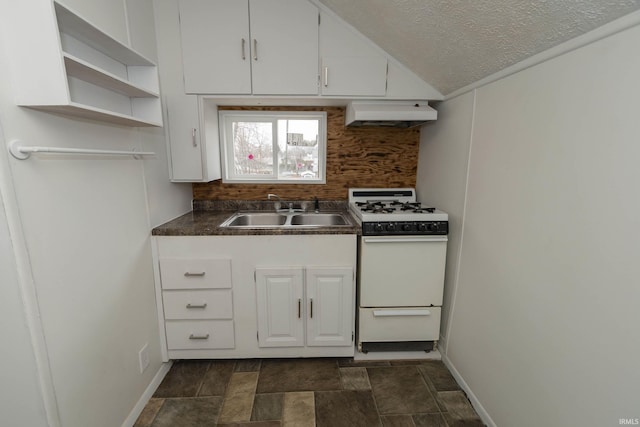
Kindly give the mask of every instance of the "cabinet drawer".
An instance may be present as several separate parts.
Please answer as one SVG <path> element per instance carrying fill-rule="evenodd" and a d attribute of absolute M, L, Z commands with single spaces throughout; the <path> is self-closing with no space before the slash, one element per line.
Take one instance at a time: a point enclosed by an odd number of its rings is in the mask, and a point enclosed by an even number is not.
<path fill-rule="evenodd" d="M 167 340 L 167 346 L 169 350 L 200 349 L 217 349 L 234 348 L 234 328 L 232 320 L 190 320 L 188 321 L 167 321 L 165 325 Z"/>
<path fill-rule="evenodd" d="M 401 308 L 359 308 L 359 342 L 376 341 L 424 341 L 439 340 L 439 335 L 441 311 L 440 307 L 405 307 Z"/>
<path fill-rule="evenodd" d="M 160 260 L 160 267 L 162 286 L 163 289 L 190 289 L 213 288 L 231 288 L 231 259 L 193 259 L 165 258 Z"/>
<path fill-rule="evenodd" d="M 232 291 L 229 289 L 215 289 L 211 290 L 177 290 L 163 291 L 163 298 L 165 319 L 232 319 L 233 315 L 232 302 Z"/>

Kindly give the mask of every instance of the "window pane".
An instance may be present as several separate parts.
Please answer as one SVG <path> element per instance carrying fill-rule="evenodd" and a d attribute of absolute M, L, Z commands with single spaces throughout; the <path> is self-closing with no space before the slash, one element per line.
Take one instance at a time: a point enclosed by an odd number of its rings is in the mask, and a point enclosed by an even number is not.
<path fill-rule="evenodd" d="M 285 120 L 278 120 L 277 124 L 278 132 L 278 177 L 286 179 L 317 179 L 319 176 L 319 155 L 318 144 L 319 120 L 315 119 L 289 119 Z"/>
<path fill-rule="evenodd" d="M 233 159 L 234 169 L 233 174 L 240 177 L 263 176 L 274 176 L 273 151 L 273 135 L 271 122 L 265 122 L 233 121 Z"/>
<path fill-rule="evenodd" d="M 220 134 L 224 173 L 222 182 L 237 183 L 260 182 L 269 183 L 290 182 L 316 184 L 325 182 L 326 133 L 326 112 L 286 111 L 219 111 Z"/>

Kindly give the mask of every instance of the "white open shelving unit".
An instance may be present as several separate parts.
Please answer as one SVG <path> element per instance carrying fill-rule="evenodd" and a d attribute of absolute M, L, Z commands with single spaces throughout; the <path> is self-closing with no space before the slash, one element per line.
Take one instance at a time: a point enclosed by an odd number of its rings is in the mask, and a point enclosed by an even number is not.
<path fill-rule="evenodd" d="M 128 46 L 113 38 L 59 2 L 52 3 L 42 2 L 43 6 L 27 7 L 16 2 L 10 7 L 16 15 L 14 21 L 29 22 L 29 24 L 14 28 L 19 35 L 13 51 L 15 60 L 14 76 L 17 105 L 45 111 L 90 119 L 127 126 L 162 126 L 162 116 L 157 65 Z"/>

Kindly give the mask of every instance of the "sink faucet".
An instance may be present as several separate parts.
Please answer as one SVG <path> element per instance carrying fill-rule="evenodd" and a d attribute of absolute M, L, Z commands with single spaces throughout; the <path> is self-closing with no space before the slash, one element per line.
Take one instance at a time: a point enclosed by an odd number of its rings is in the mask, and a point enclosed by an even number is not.
<path fill-rule="evenodd" d="M 269 193 L 267 196 L 268 200 L 273 200 L 271 199 L 275 198 L 279 201 L 274 203 L 275 210 L 278 211 L 280 208 L 282 200 L 279 196 L 275 194 Z"/>
<path fill-rule="evenodd" d="M 281 197 L 275 194 L 271 193 L 269 193 L 266 197 L 270 200 L 274 198 L 278 200 L 274 205 L 276 211 L 279 211 L 282 203 L 284 203 Z M 293 211 L 293 203 L 288 203 L 288 208 L 290 212 Z"/>
<path fill-rule="evenodd" d="M 294 202 L 284 202 L 281 197 L 275 194 L 271 193 L 269 193 L 266 197 L 270 200 L 274 198 L 278 200 L 274 205 L 276 212 L 278 212 L 282 211 L 280 208 L 282 203 L 286 203 L 287 209 L 286 210 L 291 213 L 296 212 L 301 212 L 304 210 L 303 209 L 294 205 Z"/>

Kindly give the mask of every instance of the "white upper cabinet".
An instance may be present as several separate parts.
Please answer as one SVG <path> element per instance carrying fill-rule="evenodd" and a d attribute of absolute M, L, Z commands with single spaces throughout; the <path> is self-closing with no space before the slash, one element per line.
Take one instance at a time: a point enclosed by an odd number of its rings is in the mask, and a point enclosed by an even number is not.
<path fill-rule="evenodd" d="M 204 181 L 203 158 L 201 143 L 198 102 L 197 96 L 191 95 L 166 95 L 165 100 L 168 120 L 168 146 L 170 154 L 170 172 L 171 180 L 175 182 L 195 182 Z"/>
<path fill-rule="evenodd" d="M 307 1 L 293 0 L 180 0 L 180 22 L 183 58 L 185 92 L 199 94 L 310 95 L 318 94 L 318 8 Z"/>
<path fill-rule="evenodd" d="M 261 95 L 293 94 L 304 95 L 318 94 L 318 9 L 308 1 L 292 0 L 250 0 L 251 26 L 251 46 L 253 82 L 253 93 Z"/>
<path fill-rule="evenodd" d="M 185 95 L 182 76 L 183 74 L 180 35 L 178 0 L 159 0 L 154 2 L 154 15 L 156 28 L 161 29 L 157 34 L 158 50 L 158 59 L 163 99 L 166 115 L 165 133 L 168 145 L 170 177 L 173 182 L 207 182 L 221 178 L 217 124 L 217 110 L 211 114 L 211 107 L 202 110 L 202 104 L 197 95 Z M 206 122 L 201 124 L 201 115 L 209 111 Z"/>
<path fill-rule="evenodd" d="M 321 63 L 321 94 L 337 96 L 382 96 L 386 95 L 387 73 L 387 58 L 366 39 L 348 27 L 331 14 L 321 12 L 319 48 Z"/>
<path fill-rule="evenodd" d="M 10 2 L 7 9 L 10 17 L 7 21 L 15 38 L 9 46 L 16 101 L 18 105 L 69 115 L 129 126 L 162 126 L 157 67 L 153 62 L 60 3 L 55 2 Z M 122 19 L 126 27 L 126 22 L 123 12 Z"/>
<path fill-rule="evenodd" d="M 443 96 L 441 93 L 407 69 L 394 61 L 389 61 L 387 77 L 387 99 L 413 99 L 436 100 L 442 100 Z"/>
<path fill-rule="evenodd" d="M 183 67 L 184 71 L 184 88 L 186 93 L 201 94 L 251 94 L 250 38 L 247 0 L 179 0 Z"/>

